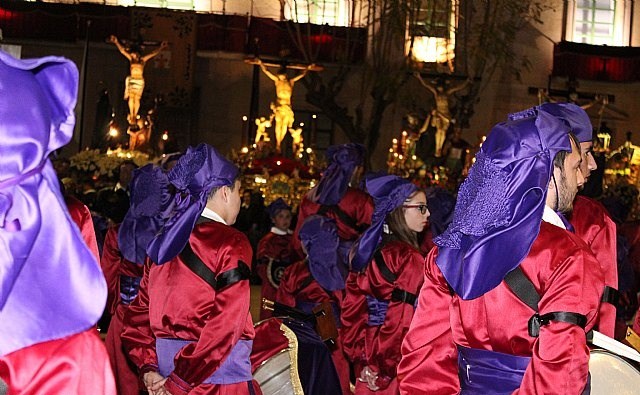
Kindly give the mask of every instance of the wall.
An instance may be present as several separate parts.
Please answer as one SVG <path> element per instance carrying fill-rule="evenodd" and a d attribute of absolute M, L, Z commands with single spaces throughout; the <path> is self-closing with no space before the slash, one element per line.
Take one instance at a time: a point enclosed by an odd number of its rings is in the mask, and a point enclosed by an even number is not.
<path fill-rule="evenodd" d="M 242 115 L 248 115 L 250 104 L 252 67 L 244 62 L 244 55 L 209 51 L 197 53 L 195 82 L 197 96 L 191 109 L 170 112 L 172 129 L 186 129 L 188 125 L 193 131 L 192 135 L 179 130 L 182 145 L 208 142 L 227 152 L 242 145 Z M 531 70 L 523 72 L 521 81 L 497 71 L 483 91 L 476 105 L 470 128 L 463 133 L 464 139 L 475 143 L 478 134 L 486 134 L 495 123 L 504 119 L 509 112 L 517 111 L 537 104 L 537 97 L 528 93 L 528 87 L 546 87 L 553 63 L 553 43 L 560 40 L 562 31 L 562 1 L 555 0 L 556 11 L 547 11 L 543 16 L 543 24 L 522 30 L 518 37 L 517 51 L 526 54 L 532 62 Z M 98 93 L 103 86 L 109 90 L 112 103 L 120 114 L 126 113 L 126 104 L 122 98 L 124 79 L 128 74 L 128 62 L 117 51 L 112 44 L 92 42 L 90 46 L 89 71 L 86 87 L 83 146 L 90 141 Z M 615 130 L 614 147 L 622 143 L 627 130 L 635 131 L 633 141 L 640 145 L 640 101 L 638 97 L 640 83 L 621 84 L 581 81 L 578 91 L 615 94 L 615 106 L 625 110 L 630 115 L 628 120 L 606 119 L 608 126 Z M 413 100 L 401 101 L 388 109 L 383 123 L 382 132 L 373 162 L 374 169 L 382 169 L 391 140 L 401 132 L 401 120 L 408 110 L 430 107 L 431 95 L 414 80 L 410 80 L 403 97 L 416 96 Z M 66 44 L 12 40 L 5 39 L 5 43 L 22 45 L 22 57 L 57 55 L 69 57 L 81 66 L 84 42 Z M 275 96 L 274 84 L 261 73 L 260 78 L 260 115 L 269 115 L 269 103 Z M 297 82 L 292 100 L 294 109 L 314 111 L 313 107 L 306 103 L 304 84 Z M 357 83 L 353 78 L 350 86 L 339 98 L 340 103 L 346 103 L 359 93 Z M 336 129 L 332 142 L 339 143 L 347 141 L 343 133 Z M 78 135 L 65 152 L 76 152 L 81 142 Z M 565 81 L 558 79 L 552 83 L 561 89 Z M 636 20 L 640 21 L 640 7 L 635 8 Z M 229 7 L 235 2 L 227 2 L 228 12 L 233 11 Z M 635 44 L 640 45 L 636 34 Z M 640 22 L 635 25 L 636 32 Z"/>

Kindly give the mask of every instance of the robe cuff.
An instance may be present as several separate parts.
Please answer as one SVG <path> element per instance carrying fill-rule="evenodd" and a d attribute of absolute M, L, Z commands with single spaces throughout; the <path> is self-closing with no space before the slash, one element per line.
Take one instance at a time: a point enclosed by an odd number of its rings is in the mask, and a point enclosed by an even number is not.
<path fill-rule="evenodd" d="M 158 366 L 155 364 L 146 364 L 139 368 L 139 375 L 141 379 L 143 378 L 145 373 L 150 372 L 157 372 L 158 370 Z"/>
<path fill-rule="evenodd" d="M 172 395 L 185 395 L 189 393 L 193 388 L 191 385 L 175 374 L 173 371 L 168 377 L 167 381 L 165 383 L 165 389 L 169 391 Z"/>

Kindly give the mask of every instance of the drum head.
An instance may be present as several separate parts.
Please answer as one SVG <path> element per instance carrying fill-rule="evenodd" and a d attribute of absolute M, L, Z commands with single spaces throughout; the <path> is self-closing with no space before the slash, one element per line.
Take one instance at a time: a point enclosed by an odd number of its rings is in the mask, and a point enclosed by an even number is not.
<path fill-rule="evenodd" d="M 613 394 L 620 395 L 634 395 L 640 393 L 640 372 L 631 364 L 621 357 L 604 350 L 592 350 L 590 355 L 589 368 L 591 376 L 591 395 L 609 395 Z"/>

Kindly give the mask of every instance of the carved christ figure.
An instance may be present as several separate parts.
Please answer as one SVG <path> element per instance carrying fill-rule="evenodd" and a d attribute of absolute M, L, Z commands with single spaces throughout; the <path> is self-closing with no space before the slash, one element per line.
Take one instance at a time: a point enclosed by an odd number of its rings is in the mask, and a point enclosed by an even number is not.
<path fill-rule="evenodd" d="M 293 127 L 294 115 L 291 105 L 291 98 L 294 84 L 305 76 L 310 69 L 314 67 L 314 64 L 309 65 L 299 74 L 292 78 L 288 78 L 286 71 L 286 67 L 281 67 L 276 74 L 270 72 L 265 64 L 258 58 L 256 62 L 267 76 L 275 83 L 276 95 L 276 102 L 270 105 L 275 117 L 275 126 L 276 150 L 280 151 L 280 146 L 289 128 Z"/>
<path fill-rule="evenodd" d="M 435 109 L 427 119 L 436 128 L 435 141 L 435 157 L 440 157 L 442 153 L 442 148 L 446 137 L 446 133 L 452 120 L 452 116 L 449 109 L 449 99 L 454 93 L 466 88 L 470 84 L 471 80 L 469 79 L 457 86 L 446 89 L 444 81 L 439 78 L 437 84 L 431 84 L 425 81 L 419 73 L 415 73 L 415 76 L 423 86 L 433 94 L 436 105 Z"/>
<path fill-rule="evenodd" d="M 128 101 L 129 113 L 128 120 L 130 125 L 130 129 L 134 130 L 138 129 L 137 118 L 145 82 L 144 83 L 143 73 L 146 62 L 160 53 L 163 49 L 167 48 L 168 44 L 165 40 L 161 43 L 160 47 L 143 56 L 139 49 L 132 46 L 127 48 L 122 45 L 115 36 L 109 36 L 109 42 L 115 44 L 121 54 L 125 56 L 130 61 L 130 75 L 126 78 L 125 83 L 124 99 Z"/>

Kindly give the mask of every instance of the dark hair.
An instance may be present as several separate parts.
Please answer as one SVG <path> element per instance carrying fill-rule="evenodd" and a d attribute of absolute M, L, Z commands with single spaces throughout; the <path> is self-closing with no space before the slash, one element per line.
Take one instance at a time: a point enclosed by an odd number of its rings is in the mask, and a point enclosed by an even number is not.
<path fill-rule="evenodd" d="M 573 152 L 564 150 L 557 153 L 553 161 L 553 165 L 560 170 L 564 176 L 564 164 L 566 157 Z M 574 143 L 577 148 L 579 154 L 582 155 L 581 150 L 580 143 L 575 135 L 571 131 L 569 133 L 570 140 Z"/>
<path fill-rule="evenodd" d="M 417 233 L 411 230 L 408 226 L 405 219 L 403 204 L 397 207 L 386 216 L 386 222 L 392 234 L 392 238 L 406 243 L 419 250 L 420 249 L 418 241 Z M 422 190 L 418 190 L 410 195 L 413 196 Z"/>
<path fill-rule="evenodd" d="M 212 188 L 209 192 L 207 196 L 207 200 L 208 200 L 212 199 L 215 194 L 220 188 L 224 187 L 224 185 L 222 186 L 220 186 Z M 232 180 L 231 185 L 225 185 L 227 186 L 233 191 L 235 188 L 236 182 L 239 178 L 239 172 L 238 175 Z"/>

